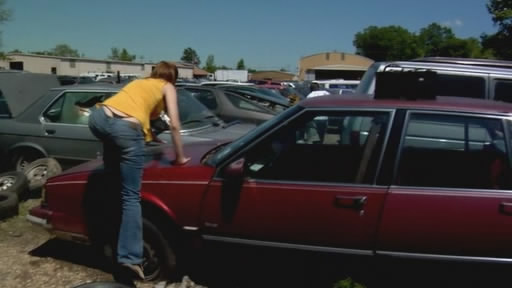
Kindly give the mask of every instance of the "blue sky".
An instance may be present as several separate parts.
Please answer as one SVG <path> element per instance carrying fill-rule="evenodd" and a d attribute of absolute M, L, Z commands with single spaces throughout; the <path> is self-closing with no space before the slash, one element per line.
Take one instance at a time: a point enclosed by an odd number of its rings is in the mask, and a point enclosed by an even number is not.
<path fill-rule="evenodd" d="M 164 60 L 179 61 L 185 48 L 190 47 L 197 52 L 203 65 L 210 54 L 214 56 L 215 64 L 235 67 L 239 59 L 243 58 L 247 67 L 260 70 L 284 68 L 295 73 L 300 57 L 318 53 L 332 51 L 354 53 L 355 49 L 352 43 L 356 33 L 371 25 L 380 26 L 399 25 L 414 33 L 434 22 L 449 26 L 458 38 L 478 37 L 483 33 L 494 33 L 496 29 L 486 8 L 487 0 L 433 0 L 425 1 L 403 0 L 277 0 L 244 1 L 226 0 L 12 0 L 6 0 L 6 8 L 13 10 L 13 19 L 0 27 L 2 34 L 2 51 L 19 49 L 25 52 L 32 51 L 50 50 L 58 44 L 67 44 L 90 58 L 106 59 L 112 47 L 125 48 L 132 54 L 143 56 L 145 62 Z"/>

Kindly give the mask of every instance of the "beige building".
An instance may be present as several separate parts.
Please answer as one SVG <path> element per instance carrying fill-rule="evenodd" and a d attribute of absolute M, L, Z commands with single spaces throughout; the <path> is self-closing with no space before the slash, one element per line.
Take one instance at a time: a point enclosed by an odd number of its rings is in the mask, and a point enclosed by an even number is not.
<path fill-rule="evenodd" d="M 149 76 L 156 63 L 148 63 L 132 62 L 109 60 L 101 60 L 84 58 L 62 57 L 32 54 L 18 53 L 9 53 L 7 56 L 8 60 L 0 61 L 0 67 L 6 69 L 19 70 L 37 73 L 41 73 L 61 75 L 76 76 L 84 75 L 88 73 L 117 73 L 118 71 L 122 74 L 134 74 L 143 77 Z M 180 78 L 189 79 L 194 78 L 194 66 L 191 64 L 175 62 L 178 68 Z"/>
<path fill-rule="evenodd" d="M 368 58 L 358 55 L 340 52 L 325 52 L 303 57 L 299 60 L 299 80 L 317 80 L 334 79 L 359 80 L 367 69 L 374 61 Z"/>
<path fill-rule="evenodd" d="M 294 74 L 280 71 L 258 71 L 250 74 L 250 79 L 253 80 L 263 80 L 278 81 L 276 82 L 283 81 L 290 81 L 295 79 L 295 75 Z"/>

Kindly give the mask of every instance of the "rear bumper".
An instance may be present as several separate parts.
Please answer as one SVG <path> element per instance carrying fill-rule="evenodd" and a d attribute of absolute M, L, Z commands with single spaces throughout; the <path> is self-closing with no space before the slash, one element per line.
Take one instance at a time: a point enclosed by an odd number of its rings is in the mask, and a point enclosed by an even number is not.
<path fill-rule="evenodd" d="M 33 208 L 32 207 L 26 217 L 26 218 L 29 222 L 33 224 L 44 228 L 48 230 L 52 230 L 52 226 L 50 222 L 52 214 L 52 212 L 46 209 L 45 209 L 41 206 L 37 206 Z"/>
<path fill-rule="evenodd" d="M 53 212 L 49 210 L 44 208 L 40 205 L 31 209 L 26 217 L 27 220 L 34 225 L 42 227 L 52 234 L 58 238 L 75 242 L 80 243 L 89 243 L 89 239 L 84 235 L 70 232 L 55 230 L 55 227 L 51 223 Z"/>

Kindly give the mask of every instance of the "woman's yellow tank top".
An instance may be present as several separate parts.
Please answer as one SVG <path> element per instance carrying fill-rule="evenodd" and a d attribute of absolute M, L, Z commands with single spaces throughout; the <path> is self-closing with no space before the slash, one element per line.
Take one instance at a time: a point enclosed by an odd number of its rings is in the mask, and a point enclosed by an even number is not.
<path fill-rule="evenodd" d="M 126 85 L 118 93 L 104 101 L 102 104 L 112 107 L 128 115 L 137 119 L 142 126 L 146 141 L 148 142 L 152 140 L 152 134 L 150 130 L 150 115 L 159 115 L 164 108 L 163 86 L 167 83 L 164 79 L 149 78 L 140 79 L 134 80 Z"/>

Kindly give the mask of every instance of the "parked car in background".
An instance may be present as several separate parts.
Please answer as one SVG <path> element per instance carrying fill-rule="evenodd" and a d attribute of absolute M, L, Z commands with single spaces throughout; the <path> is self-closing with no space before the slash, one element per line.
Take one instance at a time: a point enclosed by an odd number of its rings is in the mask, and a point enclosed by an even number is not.
<path fill-rule="evenodd" d="M 58 79 L 55 75 L 23 72 L 10 70 L 5 71 L 0 70 L 0 120 L 8 118 L 16 117 L 26 110 L 29 106 L 50 89 L 60 85 Z M 32 85 L 27 85 L 28 82 Z"/>
<path fill-rule="evenodd" d="M 60 83 L 60 85 L 68 85 L 81 84 L 85 84 L 94 83 L 95 81 L 96 80 L 92 77 L 88 76 L 75 76 L 59 75 L 57 77 Z"/>
<path fill-rule="evenodd" d="M 144 222 L 145 274 L 155 278 L 159 273 L 172 276 L 180 260 L 188 257 L 175 258 L 176 253 L 184 253 L 183 247 L 219 242 L 229 247 L 238 246 L 269 247 L 324 254 L 378 257 L 380 265 L 395 257 L 435 261 L 510 263 L 512 259 L 512 162 L 512 104 L 484 100 L 447 97 L 425 100 L 382 100 L 360 95 L 344 97 L 334 95 L 303 100 L 233 142 L 209 141 L 184 145 L 185 153 L 193 158 L 186 166 L 173 166 L 170 160 L 175 157 L 173 150 L 165 146 L 154 147 L 147 156 L 141 190 Z M 98 238 L 113 230 L 106 225 L 114 207 L 104 195 L 102 164 L 99 160 L 82 165 L 49 180 L 40 206 L 30 209 L 28 219 L 67 239 L 105 243 Z M 318 135 L 318 120 L 325 120 L 327 124 L 323 140 Z"/>
<path fill-rule="evenodd" d="M 211 86 L 230 85 L 236 85 L 247 86 L 251 86 L 255 84 L 251 83 L 241 82 L 231 81 L 204 81 L 199 84 L 202 86 Z"/>
<path fill-rule="evenodd" d="M 260 87 L 265 88 L 277 93 L 278 93 L 278 95 L 282 96 L 288 99 L 290 105 L 294 105 L 295 104 L 299 101 L 306 98 L 306 95 L 303 94 L 294 88 L 290 86 L 283 84 L 284 85 L 278 84 L 280 85 L 274 84 L 261 84 L 256 86 Z"/>
<path fill-rule="evenodd" d="M 185 86 L 182 88 L 189 92 L 212 112 L 225 122 L 238 121 L 252 123 L 258 125 L 275 116 L 278 113 L 257 103 L 235 93 L 213 87 L 195 86 Z"/>
<path fill-rule="evenodd" d="M 321 89 L 329 90 L 330 89 L 356 89 L 360 82 L 359 80 L 352 80 L 336 79 L 332 79 L 330 80 L 313 80 L 312 82 L 318 83 L 319 84 Z"/>
<path fill-rule="evenodd" d="M 376 62 L 370 66 L 363 76 L 360 84 L 356 90 L 356 93 L 363 94 L 374 94 L 376 87 L 376 80 L 378 73 L 384 72 L 432 71 L 436 73 L 435 86 L 435 94 L 441 96 L 456 96 L 512 102 L 512 62 L 499 60 L 450 58 L 446 57 L 430 57 L 405 61 Z"/>
<path fill-rule="evenodd" d="M 226 91 L 228 91 L 247 98 L 264 106 L 271 109 L 276 112 L 280 112 L 288 108 L 290 104 L 288 99 L 266 88 L 258 87 L 254 85 L 250 86 L 234 85 L 221 85 L 217 87 Z"/>
<path fill-rule="evenodd" d="M 102 157 L 102 145 L 92 134 L 87 126 L 90 109 L 97 103 L 113 95 L 121 89 L 123 85 L 100 83 L 95 84 L 64 86 L 48 89 L 44 95 L 35 101 L 26 101 L 24 108 L 19 108 L 9 102 L 9 107 L 15 113 L 10 117 L 0 120 L 0 157 L 9 168 L 21 170 L 29 163 L 37 159 L 47 157 L 53 157 L 65 168 L 72 166 L 91 159 Z M 254 127 L 254 125 L 245 124 L 229 125 L 218 118 L 186 91 L 178 88 L 178 102 L 184 142 L 202 141 L 209 139 L 226 136 L 236 138 L 242 135 Z M 8 92 L 4 87 L 4 97 L 16 104 L 17 94 Z M 170 142 L 170 133 L 166 132 L 159 136 L 164 140 Z M 158 132 L 162 132 L 164 128 L 160 128 Z M 16 88 L 11 88 L 16 92 Z"/>

